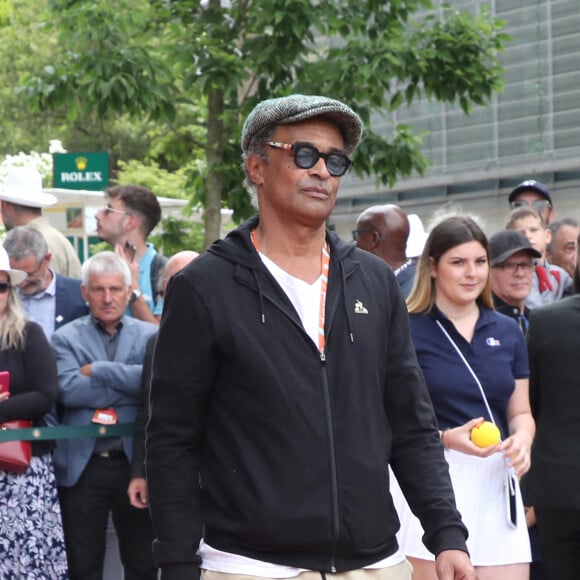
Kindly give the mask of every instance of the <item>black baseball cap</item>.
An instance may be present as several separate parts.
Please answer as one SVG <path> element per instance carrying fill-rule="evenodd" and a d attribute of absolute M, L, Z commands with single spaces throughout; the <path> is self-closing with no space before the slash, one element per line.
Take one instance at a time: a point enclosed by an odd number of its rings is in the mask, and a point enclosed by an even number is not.
<path fill-rule="evenodd" d="M 549 202 L 553 208 L 553 205 L 551 195 L 549 189 L 542 183 L 538 181 L 534 180 L 525 180 L 515 187 L 510 194 L 508 198 L 510 205 L 518 195 L 523 192 L 528 191 L 532 191 L 537 193 Z"/>
<path fill-rule="evenodd" d="M 517 231 L 508 229 L 499 232 L 493 235 L 489 240 L 491 266 L 505 262 L 509 257 L 521 251 L 525 251 L 535 258 L 541 258 L 540 252 L 533 248 L 525 235 Z"/>

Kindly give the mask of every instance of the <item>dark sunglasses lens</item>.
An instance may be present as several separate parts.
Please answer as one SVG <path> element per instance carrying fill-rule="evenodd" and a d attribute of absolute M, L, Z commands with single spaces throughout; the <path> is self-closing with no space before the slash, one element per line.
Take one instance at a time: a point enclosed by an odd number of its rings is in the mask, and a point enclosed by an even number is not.
<path fill-rule="evenodd" d="M 350 161 L 347 157 L 340 154 L 329 154 L 326 159 L 326 164 L 328 170 L 331 175 L 336 177 L 344 175 L 350 164 Z"/>
<path fill-rule="evenodd" d="M 344 175 L 351 162 L 346 156 L 336 153 L 332 153 L 324 156 L 314 147 L 307 145 L 302 145 L 295 148 L 295 162 L 297 166 L 303 169 L 310 169 L 317 163 L 321 156 L 324 157 L 328 171 L 333 176 L 338 177 Z"/>
<path fill-rule="evenodd" d="M 295 162 L 298 167 L 304 169 L 309 169 L 313 167 L 316 163 L 320 157 L 319 151 L 313 147 L 305 145 L 300 146 L 296 147 L 295 152 Z"/>
<path fill-rule="evenodd" d="M 0 284 L 0 293 L 6 293 L 11 287 L 12 286 L 8 283 L 3 282 L 1 283 Z"/>

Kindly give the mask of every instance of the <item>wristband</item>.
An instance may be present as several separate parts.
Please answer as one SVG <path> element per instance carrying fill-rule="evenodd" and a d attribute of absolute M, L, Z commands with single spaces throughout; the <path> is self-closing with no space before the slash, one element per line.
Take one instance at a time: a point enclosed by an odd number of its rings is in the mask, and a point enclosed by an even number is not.
<path fill-rule="evenodd" d="M 449 428 L 443 429 L 445 430 L 440 431 L 440 438 L 443 445 L 445 449 L 450 449 L 450 448 L 446 443 L 446 435 L 448 434 Z"/>

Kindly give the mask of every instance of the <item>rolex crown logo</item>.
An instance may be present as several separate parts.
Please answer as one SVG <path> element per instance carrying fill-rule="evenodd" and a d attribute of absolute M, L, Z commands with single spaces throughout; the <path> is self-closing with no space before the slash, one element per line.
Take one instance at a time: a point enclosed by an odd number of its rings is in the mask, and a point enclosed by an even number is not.
<path fill-rule="evenodd" d="M 77 157 L 75 160 L 75 164 L 78 170 L 81 171 L 85 170 L 87 166 L 88 161 L 86 157 Z"/>

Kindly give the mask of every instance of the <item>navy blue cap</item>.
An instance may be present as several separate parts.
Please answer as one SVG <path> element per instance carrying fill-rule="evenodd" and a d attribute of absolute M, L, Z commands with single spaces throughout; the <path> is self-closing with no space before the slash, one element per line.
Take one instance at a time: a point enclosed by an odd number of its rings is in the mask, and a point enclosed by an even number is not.
<path fill-rule="evenodd" d="M 523 192 L 528 191 L 532 191 L 537 193 L 549 202 L 553 208 L 553 205 L 551 195 L 549 189 L 542 183 L 538 181 L 534 180 L 526 180 L 517 185 L 510 194 L 508 198 L 510 205 L 518 195 Z"/>

